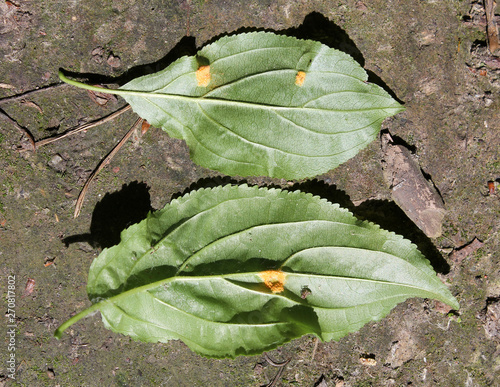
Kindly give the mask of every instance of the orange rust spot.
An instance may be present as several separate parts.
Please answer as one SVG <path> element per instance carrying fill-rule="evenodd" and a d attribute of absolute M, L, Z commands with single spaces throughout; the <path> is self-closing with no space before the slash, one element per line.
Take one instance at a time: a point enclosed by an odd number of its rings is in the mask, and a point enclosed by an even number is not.
<path fill-rule="evenodd" d="M 286 274 L 284 272 L 276 270 L 268 270 L 259 273 L 259 275 L 262 279 L 267 287 L 274 293 L 279 293 L 284 291 L 284 286 Z"/>
<path fill-rule="evenodd" d="M 296 76 L 295 83 L 296 85 L 301 86 L 302 86 L 305 80 L 306 74 L 304 71 L 298 71 Z"/>
<path fill-rule="evenodd" d="M 210 68 L 209 64 L 204 66 L 200 66 L 196 72 L 196 78 L 199 86 L 205 87 L 209 84 L 211 80 Z"/>

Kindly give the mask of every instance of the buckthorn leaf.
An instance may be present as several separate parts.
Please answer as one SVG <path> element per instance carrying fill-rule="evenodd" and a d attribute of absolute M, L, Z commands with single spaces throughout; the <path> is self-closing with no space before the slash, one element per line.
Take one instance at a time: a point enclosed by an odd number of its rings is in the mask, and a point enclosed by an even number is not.
<path fill-rule="evenodd" d="M 122 95 L 135 112 L 154 126 L 163 128 L 169 135 L 186 141 L 194 163 L 229 175 L 252 176 L 266 176 L 289 179 L 300 179 L 325 173 L 351 158 L 376 138 L 384 119 L 403 110 L 402 106 L 380 87 L 367 82 L 368 76 L 362 67 L 347 54 L 317 42 L 264 32 L 253 32 L 224 37 L 204 47 L 195 55 L 180 58 L 162 71 L 137 78 L 117 89 L 107 91 Z M 102 92 L 102 88 L 96 88 L 69 80 L 60 73 L 61 79 L 74 85 Z"/>
<path fill-rule="evenodd" d="M 174 200 L 163 209 L 149 215 L 147 219 L 122 231 L 120 244 L 103 251 L 90 267 L 87 290 L 92 306 L 61 325 L 55 333 L 57 338 L 69 326 L 92 312 L 100 310 L 105 327 L 136 339 L 149 342 L 163 342 L 179 338 L 197 353 L 212 357 L 228 357 L 261 353 L 306 334 L 313 334 L 325 341 L 335 340 L 361 328 L 367 322 L 380 320 L 396 305 L 411 297 L 434 298 L 458 309 L 458 303 L 414 245 L 396 234 L 383 230 L 373 223 L 359 221 L 347 210 L 318 197 L 296 191 L 291 192 L 240 185 L 198 190 Z"/>

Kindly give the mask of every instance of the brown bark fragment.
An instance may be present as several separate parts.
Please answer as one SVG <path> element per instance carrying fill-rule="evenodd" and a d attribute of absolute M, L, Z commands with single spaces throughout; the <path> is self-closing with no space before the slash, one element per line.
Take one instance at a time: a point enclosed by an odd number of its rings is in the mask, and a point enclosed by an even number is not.
<path fill-rule="evenodd" d="M 487 307 L 486 312 L 486 320 L 484 326 L 485 331 L 488 338 L 492 339 L 493 338 L 500 338 L 500 301 L 490 302 Z"/>
<path fill-rule="evenodd" d="M 450 260 L 456 264 L 457 265 L 461 264 L 464 258 L 471 254 L 483 246 L 483 242 L 476 238 L 473 238 L 475 239 L 471 242 L 459 248 L 452 251 L 449 256 Z"/>
<path fill-rule="evenodd" d="M 496 1 L 494 0 L 485 0 L 485 6 L 487 26 L 487 33 L 488 47 L 491 54 L 496 55 L 500 54 L 500 45 L 498 27 L 496 23 L 495 17 Z"/>
<path fill-rule="evenodd" d="M 384 153 L 384 176 L 386 181 L 392 192 L 393 199 L 396 203 L 415 224 L 429 237 L 435 238 L 441 235 L 442 231 L 442 222 L 445 212 L 444 202 L 431 182 L 425 178 L 420 168 L 411 155 L 410 151 L 403 146 L 393 144 L 390 134 L 384 134 L 381 139 L 382 141 L 382 149 Z"/>

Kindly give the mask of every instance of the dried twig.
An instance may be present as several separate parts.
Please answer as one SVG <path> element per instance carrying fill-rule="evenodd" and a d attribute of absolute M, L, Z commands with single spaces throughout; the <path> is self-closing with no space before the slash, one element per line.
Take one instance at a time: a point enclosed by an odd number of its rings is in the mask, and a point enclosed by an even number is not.
<path fill-rule="evenodd" d="M 37 148 L 59 140 L 77 133 L 105 123 L 113 119 L 127 111 L 131 109 L 131 106 L 127 104 L 123 107 L 107 116 L 101 118 L 97 120 L 92 121 L 77 127 L 69 130 L 64 133 L 55 136 L 40 140 L 35 142 Z"/>
<path fill-rule="evenodd" d="M 126 105 L 126 106 L 113 113 L 98 120 L 91 122 L 70 130 L 65 133 L 38 141 L 36 141 L 31 133 L 25 128 L 20 125 L 0 108 L 0 117 L 4 119 L 10 123 L 24 135 L 29 141 L 31 145 L 31 150 L 35 152 L 38 147 L 43 146 L 81 131 L 85 130 L 109 121 L 121 114 L 130 109 L 130 105 Z M 5 103 L 26 100 L 27 97 L 30 97 L 41 92 L 45 92 L 52 89 L 70 86 L 64 82 L 43 87 L 33 90 L 7 97 L 0 98 L 0 105 Z M 29 150 L 20 148 L 20 151 L 24 151 Z"/>
<path fill-rule="evenodd" d="M 283 367 L 287 365 L 290 361 L 291 359 L 286 360 L 286 361 L 280 363 L 273 360 L 269 357 L 267 353 L 264 353 L 264 356 L 267 362 L 273 366 L 276 367 Z"/>
<path fill-rule="evenodd" d="M 133 134 L 134 130 L 142 124 L 143 119 L 139 118 L 120 141 L 112 150 L 99 164 L 89 177 L 87 180 L 80 193 L 75 207 L 74 218 L 78 217 L 80 213 L 86 193 L 90 185 L 93 180 L 102 169 L 109 164 L 111 160 L 129 138 Z"/>
<path fill-rule="evenodd" d="M 317 351 L 319 341 L 318 337 L 315 337 L 314 340 L 315 341 L 313 351 L 311 357 L 311 364 L 314 361 L 315 355 Z"/>
<path fill-rule="evenodd" d="M 26 99 L 26 97 L 28 97 L 38 93 L 61 87 L 65 87 L 69 86 L 68 84 L 64 83 L 57 83 L 59 84 L 54 84 L 43 87 L 25 92 L 20 94 L 17 94 L 12 96 L 0 98 L 0 104 L 17 101 L 18 100 Z"/>
<path fill-rule="evenodd" d="M 266 386 L 269 387 L 274 387 L 279 380 L 280 380 L 284 370 L 287 364 L 290 362 L 291 358 L 285 361 L 280 363 L 276 362 L 270 358 L 267 354 L 268 353 L 264 353 L 264 356 L 267 362 L 271 365 L 275 367 L 279 367 L 279 369 L 277 373 L 270 383 Z"/>
<path fill-rule="evenodd" d="M 1 117 L 12 124 L 17 129 L 25 136 L 27 137 L 32 147 L 33 152 L 34 151 L 36 150 L 36 146 L 35 141 L 33 136 L 29 131 L 29 130 L 25 128 L 20 125 L 13 119 L 9 116 L 1 109 L 0 110 L 0 117 Z"/>
<path fill-rule="evenodd" d="M 128 104 L 118 110 L 104 117 L 69 130 L 64 133 L 48 138 L 36 141 L 30 132 L 19 124 L 0 108 L 0 117 L 11 123 L 15 127 L 24 135 L 28 138 L 31 144 L 33 153 L 39 147 L 43 146 L 80 132 L 102 124 L 112 120 L 132 108 Z M 143 124 L 144 120 L 139 118 L 120 141 L 102 161 L 98 165 L 87 180 L 82 189 L 77 200 L 74 213 L 75 218 L 79 216 L 83 203 L 85 197 L 91 183 L 102 169 L 109 164 L 111 160 L 133 133 L 136 128 Z M 62 86 L 68 86 L 64 83 L 47 86 L 20 94 L 8 97 L 0 98 L 0 105 L 4 103 L 20 100 L 25 100 L 28 96 L 52 89 Z M 147 131 L 147 128 L 143 128 L 143 131 Z M 28 149 L 20 149 L 20 151 L 24 151 Z"/>

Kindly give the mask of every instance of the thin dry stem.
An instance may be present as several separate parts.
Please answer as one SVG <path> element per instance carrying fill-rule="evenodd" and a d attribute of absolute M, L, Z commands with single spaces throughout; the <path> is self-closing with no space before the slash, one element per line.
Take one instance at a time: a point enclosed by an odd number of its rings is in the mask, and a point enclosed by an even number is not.
<path fill-rule="evenodd" d="M 82 208 L 84 199 L 91 183 L 97 175 L 104 167 L 108 165 L 114 156 L 121 148 L 124 144 L 131 136 L 136 128 L 142 124 L 143 119 L 139 118 L 136 121 L 125 135 L 120 141 L 112 150 L 99 164 L 89 177 L 87 180 L 80 193 L 75 206 L 74 218 L 78 217 Z"/>
<path fill-rule="evenodd" d="M 315 355 L 317 351 L 319 341 L 318 337 L 315 337 L 314 339 L 315 341 L 313 351 L 311 357 L 311 363 L 315 362 L 314 361 Z"/>
<path fill-rule="evenodd" d="M 36 146 L 35 141 L 33 136 L 29 131 L 29 130 L 25 128 L 20 125 L 13 119 L 8 115 L 1 109 L 0 110 L 0 117 L 4 118 L 5 120 L 9 122 L 25 136 L 27 137 L 32 147 L 33 152 L 34 151 L 36 150 Z"/>
<path fill-rule="evenodd" d="M 19 100 L 25 99 L 30 96 L 53 89 L 61 87 L 64 87 L 69 86 L 65 83 L 60 83 L 56 84 L 50 85 L 47 86 L 32 90 L 19 94 L 14 95 L 12 96 L 0 98 L 0 104 L 2 104 Z"/>
<path fill-rule="evenodd" d="M 35 142 L 37 148 L 59 140 L 64 138 L 105 123 L 112 120 L 118 116 L 131 109 L 131 106 L 127 104 L 123 107 L 107 116 L 101 118 L 97 120 L 90 122 L 69 130 L 64 133 L 55 136 L 40 140 Z"/>
<path fill-rule="evenodd" d="M 289 362 L 290 362 L 291 358 L 285 361 L 280 363 L 276 362 L 270 358 L 267 354 L 268 353 L 264 353 L 264 356 L 267 362 L 273 366 L 279 368 L 278 372 L 272 380 L 267 386 L 268 387 L 274 387 L 279 380 L 280 380 L 286 366 Z"/>

